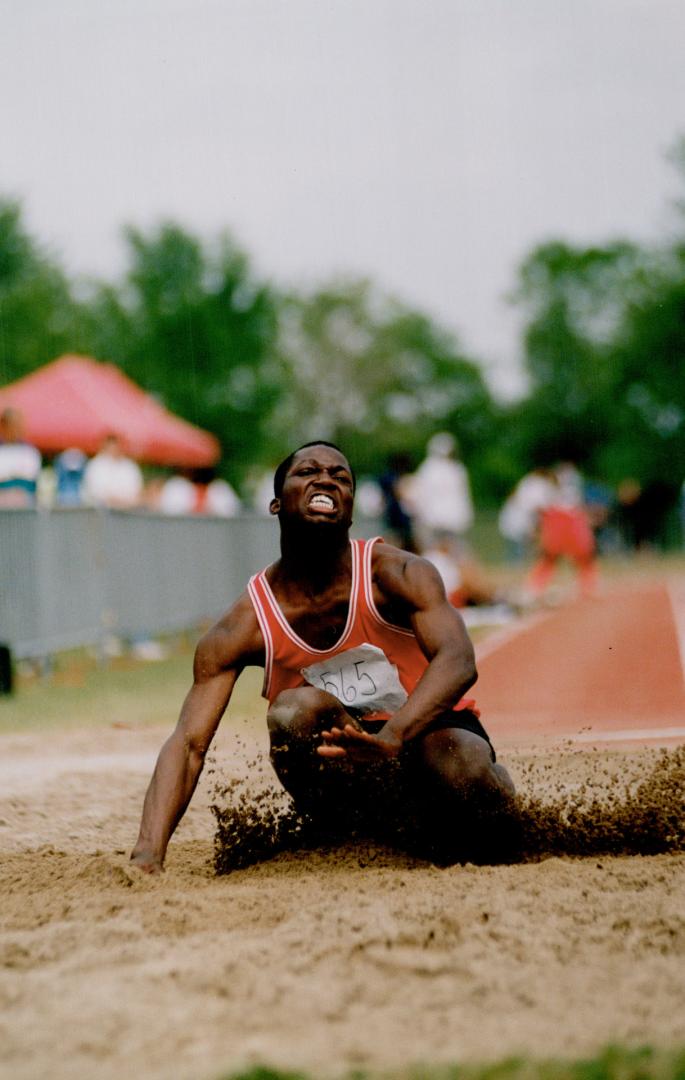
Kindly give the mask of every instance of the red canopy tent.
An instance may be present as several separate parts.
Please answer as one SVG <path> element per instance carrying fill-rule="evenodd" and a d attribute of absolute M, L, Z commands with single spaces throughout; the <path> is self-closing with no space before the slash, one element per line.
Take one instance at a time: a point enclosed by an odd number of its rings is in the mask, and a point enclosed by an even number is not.
<path fill-rule="evenodd" d="M 115 434 L 119 436 L 128 454 L 139 462 L 189 468 L 212 466 L 221 455 L 218 440 L 212 435 L 172 414 L 135 384 L 114 365 L 75 355 L 66 355 L 0 390 L 0 410 L 11 406 L 23 413 L 26 439 L 45 453 L 55 453 L 74 446 L 89 454 L 96 453 L 106 435 Z"/>

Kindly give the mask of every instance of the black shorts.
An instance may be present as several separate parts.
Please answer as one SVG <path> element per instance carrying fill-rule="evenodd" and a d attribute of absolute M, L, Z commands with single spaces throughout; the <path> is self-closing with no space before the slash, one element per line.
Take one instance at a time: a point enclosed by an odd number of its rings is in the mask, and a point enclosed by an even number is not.
<path fill-rule="evenodd" d="M 432 720 L 415 738 L 406 744 L 408 748 L 425 736 L 433 732 L 454 728 L 468 731 L 484 739 L 488 744 L 493 762 L 496 762 L 496 753 L 489 737 L 478 716 L 471 709 L 461 709 L 457 710 L 447 710 Z M 347 707 L 347 711 L 355 717 L 369 734 L 377 734 L 384 724 L 385 720 L 365 720 L 363 715 L 356 710 Z"/>

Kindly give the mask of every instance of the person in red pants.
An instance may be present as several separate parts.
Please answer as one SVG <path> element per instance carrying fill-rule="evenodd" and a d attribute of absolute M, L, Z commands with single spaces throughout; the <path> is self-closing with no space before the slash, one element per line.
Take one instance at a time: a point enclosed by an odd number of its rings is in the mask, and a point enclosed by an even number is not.
<path fill-rule="evenodd" d="M 591 596 L 596 592 L 598 575 L 595 538 L 588 513 L 583 504 L 580 476 L 573 465 L 565 463 L 556 467 L 550 475 L 553 485 L 550 490 L 550 504 L 541 509 L 539 516 L 539 556 L 529 575 L 527 583 L 528 589 L 536 600 L 542 597 L 550 583 L 560 558 L 566 558 L 573 563 L 577 571 L 579 590 L 582 596 Z"/>

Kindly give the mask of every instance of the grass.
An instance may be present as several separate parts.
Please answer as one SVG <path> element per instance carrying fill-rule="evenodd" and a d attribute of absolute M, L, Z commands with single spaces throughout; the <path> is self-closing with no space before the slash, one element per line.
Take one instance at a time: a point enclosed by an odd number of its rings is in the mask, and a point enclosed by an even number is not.
<path fill-rule="evenodd" d="M 508 1058 L 494 1064 L 479 1065 L 416 1066 L 392 1071 L 373 1071 L 355 1070 L 347 1073 L 344 1080 L 685 1080 L 685 1049 L 666 1051 L 648 1047 L 629 1049 L 611 1045 L 594 1057 L 575 1060 L 548 1059 L 541 1060 L 519 1057 Z M 311 1074 L 277 1070 L 258 1066 L 245 1071 L 223 1075 L 219 1080 L 318 1080 Z"/>
<path fill-rule="evenodd" d="M 44 677 L 21 677 L 14 695 L 0 697 L 0 734 L 114 726 L 129 727 L 165 725 L 170 727 L 175 721 L 192 680 L 192 649 L 188 645 L 178 648 L 167 660 L 146 663 L 127 656 L 110 660 L 107 666 L 101 667 L 84 651 L 58 656 L 52 672 Z M 230 706 L 232 716 L 261 714 L 260 696 L 262 673 L 257 669 L 247 669 L 238 681 Z"/>

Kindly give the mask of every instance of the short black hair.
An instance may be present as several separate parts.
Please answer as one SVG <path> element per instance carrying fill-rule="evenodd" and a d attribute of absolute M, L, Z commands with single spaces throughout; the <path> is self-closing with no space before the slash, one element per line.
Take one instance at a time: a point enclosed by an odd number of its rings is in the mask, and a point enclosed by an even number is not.
<path fill-rule="evenodd" d="M 296 455 L 302 450 L 309 447 L 318 446 L 325 446 L 334 449 L 347 459 L 343 450 L 338 446 L 332 442 L 321 439 L 317 439 L 306 443 L 298 447 L 281 462 L 277 467 L 274 474 L 274 497 L 280 498 L 283 488 L 286 475 Z M 353 487 L 356 486 L 356 477 L 354 471 L 350 465 L 350 470 L 352 475 Z"/>

